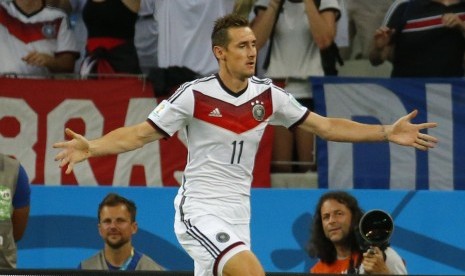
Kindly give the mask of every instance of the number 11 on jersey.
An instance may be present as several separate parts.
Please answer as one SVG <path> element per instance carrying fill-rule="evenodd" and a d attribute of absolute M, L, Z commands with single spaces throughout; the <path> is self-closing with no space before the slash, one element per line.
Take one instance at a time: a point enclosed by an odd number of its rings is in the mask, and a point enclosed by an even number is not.
<path fill-rule="evenodd" d="M 232 143 L 233 147 L 231 159 L 231 164 L 234 164 L 235 162 L 236 150 L 238 150 L 237 160 L 236 163 L 239 164 L 240 164 L 240 160 L 241 158 L 244 141 L 239 141 L 241 142 L 235 141 Z"/>

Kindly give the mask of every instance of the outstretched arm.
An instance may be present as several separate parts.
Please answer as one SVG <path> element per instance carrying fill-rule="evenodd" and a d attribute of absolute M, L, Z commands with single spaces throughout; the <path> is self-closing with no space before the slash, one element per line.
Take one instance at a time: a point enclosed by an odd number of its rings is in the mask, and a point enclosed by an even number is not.
<path fill-rule="evenodd" d="M 118 128 L 99 138 L 94 140 L 88 140 L 83 136 L 74 132 L 69 129 L 65 130 L 66 134 L 72 138 L 72 139 L 68 141 L 55 143 L 52 147 L 61 149 L 61 151 L 56 155 L 55 160 L 60 162 L 60 168 L 67 166 L 66 173 L 68 174 L 72 172 L 75 164 L 83 161 L 91 157 L 94 157 L 121 153 L 140 148 L 146 144 L 165 137 L 161 133 L 157 132 L 156 129 L 147 122 L 143 122 L 136 125 Z"/>
<path fill-rule="evenodd" d="M 335 118 L 329 118 L 321 116 L 315 113 L 311 113 L 300 127 L 317 135 L 326 140 L 342 142 L 374 142 L 389 141 L 401 145 L 414 147 L 420 150 L 426 150 L 435 146 L 437 142 L 436 138 L 427 134 L 421 133 L 420 130 L 436 127 L 436 123 L 411 124 L 411 120 L 416 117 L 418 111 L 415 110 L 410 113 L 400 118 L 393 125 L 374 125 L 358 123 L 347 119 Z"/>

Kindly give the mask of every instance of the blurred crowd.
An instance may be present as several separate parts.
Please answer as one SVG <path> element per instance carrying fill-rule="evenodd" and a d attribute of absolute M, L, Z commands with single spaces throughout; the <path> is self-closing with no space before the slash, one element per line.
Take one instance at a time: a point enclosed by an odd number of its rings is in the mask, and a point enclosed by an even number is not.
<path fill-rule="evenodd" d="M 217 72 L 217 64 L 212 54 L 204 50 L 210 43 L 209 33 L 216 18 L 228 13 L 236 12 L 249 19 L 257 37 L 258 60 L 257 75 L 283 79 L 289 78 L 291 89 L 307 89 L 297 81 L 309 75 L 343 75 L 352 74 L 363 76 L 387 60 L 392 68 L 391 76 L 402 76 L 463 77 L 464 28 L 464 3 L 460 0 L 252 0 L 185 1 L 179 0 L 120 0 L 116 1 L 94 0 L 7 0 L 0 3 L 0 32 L 4 42 L 0 52 L 3 62 L 0 68 L 1 74 L 27 74 L 41 76 L 58 73 L 97 74 L 151 74 L 158 79 L 168 79 L 167 85 Z M 356 61 L 364 61 L 371 66 L 371 70 L 347 70 L 342 64 L 351 66 Z M 434 71 L 420 72 L 431 64 L 441 66 Z M 287 58 L 305 57 L 296 64 Z M 438 57 L 437 52 L 445 54 L 447 58 Z M 334 64 L 334 54 L 338 55 L 335 69 Z M 154 68 L 170 69 L 162 72 Z M 165 78 L 158 76 L 163 73 L 167 74 Z"/>
<path fill-rule="evenodd" d="M 418 77 L 463 77 L 465 45 L 465 1 L 459 0 L 195 0 L 45 0 L 7 0 L 0 2 L 0 35 L 4 42 L 0 47 L 0 75 L 47 77 L 67 74 L 81 78 L 96 78 L 119 75 L 143 75 L 152 82 L 156 96 L 163 97 L 172 94 L 182 83 L 217 72 L 218 65 L 212 52 L 204 50 L 211 48 L 210 33 L 216 18 L 229 13 L 238 13 L 248 18 L 257 39 L 256 76 L 271 78 L 275 84 L 289 91 L 303 105 L 313 111 L 313 97 L 309 77 L 331 75 L 347 76 Z M 276 127 L 273 149 L 273 172 L 306 172 L 316 170 L 313 135 Z"/>

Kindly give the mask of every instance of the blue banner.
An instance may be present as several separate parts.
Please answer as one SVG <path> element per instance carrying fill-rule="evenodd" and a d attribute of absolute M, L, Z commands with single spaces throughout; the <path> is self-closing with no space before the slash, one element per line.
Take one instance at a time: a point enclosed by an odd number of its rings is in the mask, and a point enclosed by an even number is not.
<path fill-rule="evenodd" d="M 465 79 L 410 79 L 376 78 L 326 78 L 311 78 L 315 102 L 315 112 L 325 116 L 346 118 L 365 123 L 380 124 L 392 124 L 399 118 L 416 109 L 420 112 L 412 123 L 437 122 L 439 126 L 424 132 L 439 138 L 437 147 L 426 152 L 390 143 L 361 143 L 357 144 L 328 142 L 318 139 L 317 145 L 319 188 L 399 189 L 420 190 L 426 189 L 437 190 L 465 190 L 465 143 Z"/>
<path fill-rule="evenodd" d="M 134 201 L 137 205 L 137 220 L 139 229 L 132 240 L 135 248 L 151 257 L 169 270 L 193 270 L 193 262 L 177 242 L 173 229 L 174 215 L 173 200 L 176 194 L 177 188 L 109 187 L 73 187 L 69 186 L 47 187 L 33 186 L 30 217 L 24 237 L 19 243 L 18 260 L 18 268 L 27 269 L 70 269 L 77 268 L 79 262 L 93 255 L 103 248 L 104 243 L 98 232 L 97 208 L 100 202 L 108 192 L 116 192 Z M 464 191 L 426 191 L 374 190 L 358 189 L 349 191 L 357 198 L 363 210 L 380 209 L 390 213 L 394 220 L 395 227 L 391 240 L 391 245 L 406 262 L 409 274 L 414 275 L 428 274 L 451 275 L 465 275 L 465 240 L 463 236 L 465 221 L 459 211 L 465 209 Z M 251 234 L 252 249 L 267 272 L 308 272 L 317 260 L 309 257 L 306 251 L 311 232 L 310 227 L 318 199 L 327 190 L 323 189 L 252 189 L 251 201 L 252 211 Z"/>

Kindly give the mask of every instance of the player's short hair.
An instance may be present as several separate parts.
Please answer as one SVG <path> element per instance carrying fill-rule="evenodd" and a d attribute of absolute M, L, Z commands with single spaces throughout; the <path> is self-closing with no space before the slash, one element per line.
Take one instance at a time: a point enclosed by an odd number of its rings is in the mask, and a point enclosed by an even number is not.
<path fill-rule="evenodd" d="M 230 41 L 229 35 L 228 34 L 228 30 L 231 28 L 249 27 L 249 23 L 248 20 L 238 14 L 232 13 L 219 18 L 215 22 L 214 27 L 211 35 L 212 47 L 217 46 L 226 47 Z"/>
<path fill-rule="evenodd" d="M 136 214 L 137 210 L 136 206 L 134 202 L 115 193 L 109 193 L 102 201 L 99 205 L 98 210 L 98 219 L 100 223 L 100 215 L 101 211 L 105 206 L 114 207 L 120 205 L 125 205 L 131 216 L 132 223 L 136 221 Z"/>

